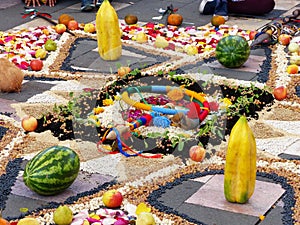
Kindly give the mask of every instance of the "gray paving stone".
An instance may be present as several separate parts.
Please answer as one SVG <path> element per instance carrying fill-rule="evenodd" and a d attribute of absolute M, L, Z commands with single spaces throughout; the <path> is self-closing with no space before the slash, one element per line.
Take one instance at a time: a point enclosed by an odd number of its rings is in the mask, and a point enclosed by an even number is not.
<path fill-rule="evenodd" d="M 50 88 L 54 86 L 55 85 L 50 83 L 46 83 L 35 81 L 27 81 L 29 82 L 24 82 L 22 86 L 21 92 L 17 93 L 0 93 L 0 98 L 5 98 L 3 99 L 11 100 L 19 102 L 26 102 L 27 100 L 35 95 L 42 93 L 45 91 L 49 90 Z"/>
<path fill-rule="evenodd" d="M 176 209 L 182 214 L 184 214 L 194 219 L 207 225 L 256 225 L 260 218 L 252 216 L 243 214 L 239 214 L 225 211 L 216 209 L 209 208 L 191 204 L 184 203 L 178 208 Z"/>
<path fill-rule="evenodd" d="M 185 181 L 180 185 L 178 185 L 169 190 L 165 190 L 167 191 L 159 198 L 158 197 L 158 201 L 166 206 L 172 207 L 172 208 L 176 209 L 180 207 L 184 202 L 187 199 L 200 188 L 203 186 L 203 183 L 189 180 L 190 181 Z"/>
<path fill-rule="evenodd" d="M 47 205 L 49 203 L 48 202 L 43 200 L 30 198 L 28 197 L 11 194 L 8 196 L 8 200 L 6 202 L 6 206 L 4 210 L 2 212 L 2 216 L 5 218 L 17 218 L 22 215 L 22 211 L 21 213 L 20 209 L 23 208 L 27 209 L 26 208 L 30 211 L 37 209 L 35 208 L 40 208 Z"/>
<path fill-rule="evenodd" d="M 56 202 L 63 202 L 68 198 L 72 196 L 76 196 L 77 194 L 89 191 L 107 182 L 113 181 L 113 177 L 109 176 L 106 176 L 98 174 L 90 174 L 86 172 L 79 172 L 78 176 L 72 185 L 62 193 L 52 196 L 42 196 L 32 191 L 24 184 L 23 179 L 21 176 L 18 177 L 16 182 L 12 189 L 11 193 L 15 195 L 22 196 L 42 201 L 51 202 L 49 201 Z"/>

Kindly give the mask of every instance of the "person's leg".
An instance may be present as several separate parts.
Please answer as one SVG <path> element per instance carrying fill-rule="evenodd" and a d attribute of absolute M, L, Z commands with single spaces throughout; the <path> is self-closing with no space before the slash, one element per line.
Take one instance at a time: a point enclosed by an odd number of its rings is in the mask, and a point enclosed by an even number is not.
<path fill-rule="evenodd" d="M 92 11 L 95 7 L 94 0 L 82 0 L 81 3 L 82 1 L 81 6 L 81 11 L 86 12 Z"/>
<path fill-rule="evenodd" d="M 217 0 L 202 0 L 200 3 L 199 7 L 199 11 L 201 14 L 208 15 L 212 15 L 214 12 L 216 6 Z"/>
<path fill-rule="evenodd" d="M 270 12 L 274 9 L 275 5 L 275 1 L 273 0 L 242 0 L 238 1 L 234 0 L 229 0 L 228 3 L 228 12 L 234 14 L 240 14 L 257 15 L 261 15 L 266 14 Z"/>
<path fill-rule="evenodd" d="M 216 3 L 217 1 L 214 13 L 216 15 L 220 15 L 228 19 L 228 13 L 227 0 L 217 0 Z"/>

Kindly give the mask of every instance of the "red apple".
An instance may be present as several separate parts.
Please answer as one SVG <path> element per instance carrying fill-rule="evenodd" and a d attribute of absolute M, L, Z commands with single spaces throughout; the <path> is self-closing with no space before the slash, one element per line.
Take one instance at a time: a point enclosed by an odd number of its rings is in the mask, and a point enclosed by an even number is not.
<path fill-rule="evenodd" d="M 287 96 L 287 90 L 284 86 L 280 86 L 275 88 L 274 88 L 273 92 L 273 96 L 274 96 L 276 100 L 280 101 L 286 98 Z"/>
<path fill-rule="evenodd" d="M 256 39 L 255 38 L 255 36 L 258 32 L 255 30 L 251 30 L 253 31 L 250 31 L 249 35 L 249 39 L 252 40 Z"/>
<path fill-rule="evenodd" d="M 113 189 L 114 190 L 109 190 L 105 192 L 104 193 L 102 197 L 103 204 L 107 207 L 110 208 L 116 208 L 121 206 L 123 199 L 123 198 L 122 194 L 118 191 Z"/>
<path fill-rule="evenodd" d="M 189 155 L 192 160 L 197 162 L 201 162 L 205 157 L 206 152 L 204 148 L 201 146 L 195 145 L 197 146 L 192 146 L 189 151 Z"/>
<path fill-rule="evenodd" d="M 59 34 L 61 34 L 65 32 L 67 28 L 66 25 L 62 24 L 57 24 L 55 27 L 55 31 Z"/>
<path fill-rule="evenodd" d="M 32 61 L 31 59 L 30 66 L 33 71 L 40 71 L 43 67 L 43 61 L 39 59 L 33 59 Z"/>
<path fill-rule="evenodd" d="M 287 45 L 289 44 L 291 39 L 290 35 L 286 34 L 281 34 L 280 36 L 279 34 L 278 41 L 279 43 L 286 46 Z"/>
<path fill-rule="evenodd" d="M 35 131 L 38 125 L 38 122 L 36 118 L 32 116 L 26 116 L 22 119 L 21 123 L 22 127 L 25 131 L 30 132 Z"/>
<path fill-rule="evenodd" d="M 79 25 L 77 21 L 75 20 L 71 20 L 69 21 L 67 26 L 69 30 L 77 30 Z"/>

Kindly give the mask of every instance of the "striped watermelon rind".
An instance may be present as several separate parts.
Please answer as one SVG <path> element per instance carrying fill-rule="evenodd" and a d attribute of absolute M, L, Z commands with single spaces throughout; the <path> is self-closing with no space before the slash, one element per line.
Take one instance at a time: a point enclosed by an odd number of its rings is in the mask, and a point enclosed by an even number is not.
<path fill-rule="evenodd" d="M 26 164 L 23 176 L 23 180 L 26 186 L 30 188 L 33 191 L 41 195 L 55 195 L 65 190 L 74 182 L 78 175 L 80 167 L 80 160 L 78 154 L 73 150 L 67 147 L 63 146 L 52 146 L 42 151 L 35 156 Z"/>
<path fill-rule="evenodd" d="M 230 36 L 223 37 L 218 43 L 216 47 L 216 57 L 219 62 L 224 66 L 228 68 L 236 68 L 240 67 L 248 60 L 250 53 L 250 47 L 246 39 L 240 36 L 236 35 L 228 35 Z"/>

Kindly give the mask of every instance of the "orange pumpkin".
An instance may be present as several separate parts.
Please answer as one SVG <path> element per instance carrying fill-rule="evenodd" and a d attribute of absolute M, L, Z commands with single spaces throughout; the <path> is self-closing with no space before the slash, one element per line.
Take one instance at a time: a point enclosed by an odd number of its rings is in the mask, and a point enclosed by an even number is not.
<path fill-rule="evenodd" d="M 74 17 L 73 17 L 68 14 L 61 14 L 58 19 L 58 23 L 61 24 L 65 24 L 63 25 L 68 26 L 69 21 L 74 20 Z"/>
<path fill-rule="evenodd" d="M 168 16 L 167 21 L 168 25 L 179 26 L 182 24 L 183 20 L 183 19 L 182 15 L 174 13 L 172 13 Z"/>
<path fill-rule="evenodd" d="M 223 16 L 215 15 L 211 18 L 211 24 L 214 26 L 219 26 L 223 24 L 225 24 L 226 21 L 224 17 Z"/>
<path fill-rule="evenodd" d="M 2 218 L 1 212 L 0 214 L 0 225 L 10 225 L 10 224 L 6 219 Z"/>

